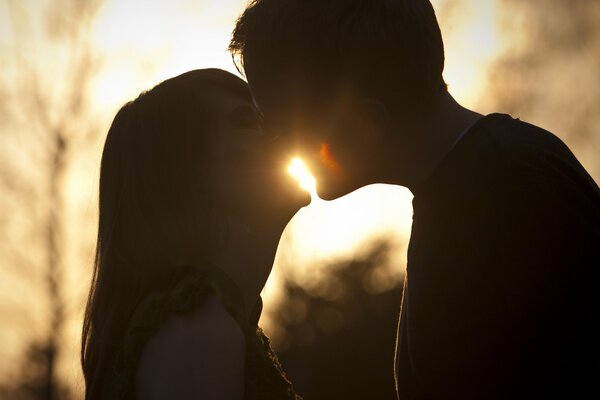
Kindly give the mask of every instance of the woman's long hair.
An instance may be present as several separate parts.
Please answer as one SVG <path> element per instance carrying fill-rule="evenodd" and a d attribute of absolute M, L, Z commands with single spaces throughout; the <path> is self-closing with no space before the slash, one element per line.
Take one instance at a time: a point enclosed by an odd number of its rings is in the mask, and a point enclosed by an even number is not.
<path fill-rule="evenodd" d="M 129 319 L 139 302 L 148 294 L 168 282 L 169 268 L 201 259 L 219 247 L 220 240 L 217 210 L 211 198 L 212 148 L 215 122 L 211 110 L 210 94 L 216 91 L 223 91 L 250 98 L 249 90 L 244 81 L 222 70 L 207 69 L 191 71 L 163 82 L 120 109 L 114 119 L 107 135 L 102 156 L 99 189 L 99 221 L 96 252 L 92 281 L 83 323 L 81 360 L 86 386 L 86 399 L 104 399 L 113 371 L 113 364 Z"/>

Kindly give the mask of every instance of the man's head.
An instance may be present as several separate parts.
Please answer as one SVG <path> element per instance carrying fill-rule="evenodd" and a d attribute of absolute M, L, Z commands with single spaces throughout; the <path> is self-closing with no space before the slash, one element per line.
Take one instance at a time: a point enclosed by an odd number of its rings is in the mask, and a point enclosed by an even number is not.
<path fill-rule="evenodd" d="M 377 174 L 377 147 L 386 144 L 383 139 L 390 126 L 390 121 L 401 114 L 409 117 L 424 113 L 432 101 L 447 90 L 442 75 L 444 55 L 441 33 L 432 7 L 429 0 L 254 0 L 239 19 L 233 33 L 230 49 L 246 75 L 259 109 L 264 113 L 267 132 L 280 138 L 289 151 L 297 152 L 308 158 L 313 168 L 321 169 L 317 175 L 320 182 L 336 196 L 381 179 Z"/>

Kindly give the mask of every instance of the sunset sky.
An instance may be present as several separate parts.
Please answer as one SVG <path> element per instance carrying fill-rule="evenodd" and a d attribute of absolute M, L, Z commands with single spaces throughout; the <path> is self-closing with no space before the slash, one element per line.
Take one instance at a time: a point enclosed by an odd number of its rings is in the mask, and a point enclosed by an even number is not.
<path fill-rule="evenodd" d="M 79 340 L 84 297 L 87 292 L 92 265 L 97 213 L 97 187 L 101 146 L 112 117 L 122 104 L 165 79 L 192 69 L 215 67 L 238 73 L 226 49 L 235 20 L 245 7 L 246 0 L 109 0 L 100 6 L 90 25 L 89 40 L 94 59 L 93 73 L 87 93 L 88 101 L 84 120 L 73 119 L 73 129 L 90 130 L 99 132 L 73 158 L 65 183 L 69 223 L 66 235 L 67 271 L 64 277 L 67 286 L 68 320 L 65 330 L 66 345 L 61 361 L 61 373 L 74 388 L 82 389 L 79 367 Z M 387 240 L 394 245 L 389 264 L 379 274 L 382 290 L 391 282 L 398 282 L 403 276 L 412 214 L 410 192 L 404 188 L 385 185 L 374 185 L 334 201 L 316 201 L 298 213 L 286 230 L 278 256 L 276 268 L 264 294 L 267 303 L 263 323 L 269 332 L 269 308 L 277 306 L 278 280 L 284 275 L 308 284 L 326 274 L 326 266 L 333 261 L 364 255 L 371 240 Z M 60 29 L 61 19 L 48 23 L 49 15 L 70 1 L 0 1 L 0 95 L 11 100 L 0 106 L 0 146 L 17 150 L 1 154 L 8 162 L 27 176 L 36 176 L 36 164 L 29 161 L 19 150 L 29 145 L 26 110 L 18 108 L 19 82 L 29 79 L 18 59 L 37 70 L 41 90 L 50 105 L 49 118 L 60 118 L 61 100 L 73 79 L 69 67 L 73 56 L 72 45 L 81 46 L 86 44 L 65 41 Z M 509 49 L 516 49 L 522 42 L 519 21 L 507 25 L 505 2 L 498 0 L 432 0 L 438 15 L 446 47 L 446 65 L 444 76 L 450 91 L 459 102 L 482 113 L 495 111 L 486 93 L 491 65 Z M 7 316 L 0 331 L 0 376 L 8 374 L 24 342 L 43 329 L 45 305 L 36 296 L 39 279 L 23 279 L 10 268 L 8 259 L 0 253 L 0 269 L 7 278 L 0 281 L 0 312 Z M 7 219 L 1 237 L 27 238 L 27 233 Z M 591 167 L 596 160 L 584 145 L 580 151 L 584 165 Z M 14 310 L 21 304 L 32 316 L 16 318 Z M 552 124 L 554 120 L 539 113 L 531 113 L 538 122 Z M 9 203 L 5 194 L 3 208 L 19 202 Z M 32 259 L 39 263 L 40 255 L 31 254 Z M 2 248 L 15 245 L 7 240 Z M 290 176 L 290 184 L 297 184 Z"/>

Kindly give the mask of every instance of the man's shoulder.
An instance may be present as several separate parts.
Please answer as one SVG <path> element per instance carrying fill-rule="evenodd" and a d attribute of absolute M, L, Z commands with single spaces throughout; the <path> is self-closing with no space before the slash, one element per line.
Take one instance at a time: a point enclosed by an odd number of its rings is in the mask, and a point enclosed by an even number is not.
<path fill-rule="evenodd" d="M 593 187 L 598 187 L 570 149 L 557 135 L 539 126 L 514 118 L 509 115 L 496 113 L 485 117 L 475 135 L 476 139 L 475 149 L 481 149 L 481 153 L 478 158 L 482 171 L 487 172 L 491 168 L 495 173 L 510 179 L 518 179 L 520 175 L 534 176 L 547 181 L 570 181 L 575 184 Z"/>
<path fill-rule="evenodd" d="M 555 134 L 539 126 L 514 118 L 507 114 L 494 113 L 484 117 L 482 121 L 477 127 L 480 132 L 477 136 L 481 145 L 490 147 L 491 151 L 498 152 L 506 161 L 518 164 L 523 163 L 528 166 L 537 161 L 562 160 L 566 162 L 577 162 L 576 158 L 566 144 Z"/>
<path fill-rule="evenodd" d="M 465 135 L 439 167 L 431 178 L 415 196 L 417 203 L 424 201 L 431 204 L 441 204 L 442 208 L 459 204 L 507 204 L 512 197 L 534 196 L 540 198 L 548 195 L 564 197 L 576 202 L 582 201 L 588 205 L 600 202 L 600 192 L 597 185 L 564 142 L 553 133 L 540 127 L 505 114 L 495 113 L 481 118 Z"/>
<path fill-rule="evenodd" d="M 538 126 L 504 114 L 496 114 L 486 117 L 490 119 L 479 126 L 481 130 L 472 149 L 484 149 L 480 155 L 473 157 L 479 168 L 474 168 L 480 179 L 480 188 L 477 192 L 484 197 L 493 197 L 496 205 L 504 204 L 515 207 L 519 205 L 524 206 L 541 207 L 545 205 L 561 208 L 568 207 L 584 210 L 594 209 L 596 214 L 600 203 L 600 191 L 596 183 L 566 144 L 555 134 Z"/>
<path fill-rule="evenodd" d="M 494 185 L 517 175 L 521 172 L 528 171 L 543 174 L 559 166 L 578 165 L 577 160 L 565 144 L 554 134 L 544 129 L 512 117 L 506 114 L 494 113 L 483 117 L 473 125 L 441 163 L 425 186 L 435 191 L 439 190 L 453 192 L 458 195 L 462 192 L 477 191 L 490 185 Z"/>

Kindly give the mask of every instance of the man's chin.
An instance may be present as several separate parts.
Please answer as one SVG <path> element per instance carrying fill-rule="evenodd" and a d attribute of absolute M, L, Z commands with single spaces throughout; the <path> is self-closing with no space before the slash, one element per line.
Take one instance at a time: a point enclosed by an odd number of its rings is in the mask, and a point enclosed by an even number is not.
<path fill-rule="evenodd" d="M 318 188 L 318 194 L 320 198 L 327 201 L 334 200 L 347 195 L 362 187 L 362 185 L 350 185 L 346 184 L 344 185 L 331 183 L 328 185 L 324 184 Z"/>

